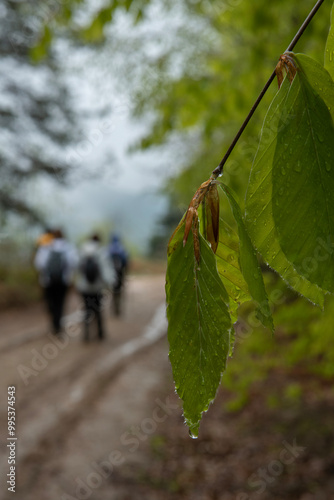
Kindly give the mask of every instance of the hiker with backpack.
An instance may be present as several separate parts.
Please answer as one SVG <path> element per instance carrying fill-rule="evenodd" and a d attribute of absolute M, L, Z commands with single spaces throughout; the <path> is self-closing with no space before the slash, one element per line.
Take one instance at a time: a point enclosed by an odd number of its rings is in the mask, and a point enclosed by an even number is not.
<path fill-rule="evenodd" d="M 36 253 L 34 263 L 35 267 L 39 272 L 39 280 L 44 292 L 44 296 L 51 319 L 53 334 L 59 334 L 61 330 L 61 320 L 63 313 L 66 295 L 72 280 L 73 272 L 77 263 L 77 253 L 74 247 L 65 239 L 61 230 L 58 229 L 53 231 L 53 238 L 48 244 L 40 245 Z"/>
<path fill-rule="evenodd" d="M 111 261 L 116 274 L 116 278 L 112 287 L 113 301 L 113 310 L 115 315 L 118 316 L 121 314 L 121 301 L 123 293 L 125 278 L 129 260 L 127 252 L 123 246 L 119 236 L 116 234 L 111 235 L 111 240 L 108 251 L 109 253 L 109 257 Z"/>
<path fill-rule="evenodd" d="M 81 247 L 76 284 L 77 289 L 82 297 L 84 305 L 84 333 L 83 340 L 88 341 L 90 337 L 90 325 L 95 317 L 96 318 L 98 333 L 98 339 L 103 340 L 105 336 L 102 314 L 102 307 L 103 289 L 109 287 L 114 280 L 114 272 L 112 267 L 108 261 L 107 255 L 101 245 L 99 235 L 93 234 L 85 244 Z"/>

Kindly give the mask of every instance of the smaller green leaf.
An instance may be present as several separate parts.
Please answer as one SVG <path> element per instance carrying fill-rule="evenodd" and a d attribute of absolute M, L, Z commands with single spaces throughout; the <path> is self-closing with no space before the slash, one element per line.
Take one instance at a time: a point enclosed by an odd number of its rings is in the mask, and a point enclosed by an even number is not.
<path fill-rule="evenodd" d="M 240 269 L 239 258 L 239 238 L 236 232 L 220 217 L 219 240 L 218 247 L 216 253 L 216 257 L 218 272 L 223 283 L 227 291 L 229 298 L 229 305 L 230 313 L 234 323 L 238 317 L 238 309 L 241 303 L 253 300 L 249 292 L 248 286 Z"/>
<path fill-rule="evenodd" d="M 200 261 L 198 265 L 194 254 L 193 235 L 191 230 L 186 245 L 183 246 L 185 224 L 184 219 L 174 234 L 168 246 L 168 262 L 166 278 L 166 286 L 168 329 L 168 337 L 170 348 L 169 356 L 172 366 L 176 389 L 183 402 L 184 417 L 192 436 L 197 438 L 199 425 L 203 411 L 207 410 L 214 398 L 221 379 L 222 374 L 225 369 L 230 346 L 230 337 L 231 321 L 225 301 L 229 298 L 223 284 L 219 277 L 214 254 L 202 236 L 199 233 L 200 253 Z"/>
<path fill-rule="evenodd" d="M 215 254 L 218 272 L 228 295 L 224 300 L 229 306 L 229 311 L 233 323 L 237 321 L 238 317 L 238 308 L 244 302 L 251 301 L 252 298 L 249 292 L 247 284 L 240 269 L 239 260 L 239 237 L 235 230 L 221 217 L 219 219 L 219 239 Z M 208 241 L 207 236 L 208 233 L 207 229 L 210 222 L 210 217 L 208 223 L 208 213 L 206 205 L 206 197 L 203 202 L 199 207 L 198 212 L 200 223 L 200 231 Z M 233 350 L 234 341 L 231 337 L 231 353 Z"/>
<path fill-rule="evenodd" d="M 246 230 L 240 207 L 232 195 L 230 189 L 225 184 L 221 183 L 221 186 L 229 201 L 233 215 L 237 223 L 240 243 L 240 250 L 239 260 L 241 271 L 246 282 L 250 293 L 252 297 L 258 304 L 257 315 L 260 320 L 263 324 L 265 326 L 273 332 L 274 330 L 274 326 L 269 304 L 268 297 L 264 285 L 262 273 L 258 262 L 257 255 L 250 238 Z"/>

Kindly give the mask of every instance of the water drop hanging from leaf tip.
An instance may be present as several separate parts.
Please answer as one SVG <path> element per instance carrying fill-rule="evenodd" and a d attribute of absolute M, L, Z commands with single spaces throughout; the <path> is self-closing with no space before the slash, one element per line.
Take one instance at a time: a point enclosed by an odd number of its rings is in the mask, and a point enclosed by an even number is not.
<path fill-rule="evenodd" d="M 197 439 L 198 437 L 198 435 L 194 434 L 190 429 L 189 431 L 189 436 L 193 439 Z"/>

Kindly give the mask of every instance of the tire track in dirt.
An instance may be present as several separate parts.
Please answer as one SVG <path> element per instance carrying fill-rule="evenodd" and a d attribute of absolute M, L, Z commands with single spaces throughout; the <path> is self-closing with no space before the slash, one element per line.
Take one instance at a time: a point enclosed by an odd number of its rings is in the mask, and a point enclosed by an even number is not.
<path fill-rule="evenodd" d="M 71 428 L 80 417 L 82 407 L 91 404 L 105 384 L 127 363 L 131 356 L 156 340 L 153 332 L 156 328 L 155 324 L 138 339 L 122 342 L 122 340 L 138 336 L 143 329 L 145 323 L 163 297 L 163 281 L 161 277 L 138 279 L 133 283 L 128 295 L 130 313 L 125 320 L 108 320 L 112 325 L 112 331 L 117 331 L 118 339 L 108 339 L 102 344 L 92 343 L 85 345 L 72 338 L 68 344 L 55 360 L 50 360 L 46 368 L 30 378 L 27 387 L 18 379 L 18 414 L 19 460 L 25 462 L 36 447 L 51 435 L 54 440 L 59 433 L 57 429 Z M 17 344 L 10 353 L 7 349 L 7 367 L 15 372 L 15 359 L 24 362 L 29 366 L 28 343 L 20 331 L 19 337 L 24 340 L 8 339 Z M 41 352 L 43 348 L 51 340 L 43 337 L 31 340 L 34 352 Z M 4 450 L 6 437 L 0 435 L 1 446 Z M 7 468 L 3 462 L 0 467 L 5 475 Z M 0 418 L 3 423 L 6 412 L 2 410 Z M 162 308 L 157 313 L 161 320 Z"/>
<path fill-rule="evenodd" d="M 103 397 L 105 391 L 121 371 L 125 369 L 140 352 L 151 347 L 166 334 L 167 326 L 165 315 L 165 304 L 161 304 L 156 311 L 151 321 L 145 329 L 143 334 L 138 338 L 125 343 L 103 357 L 96 370 L 94 378 L 91 378 L 91 371 L 88 370 L 86 374 L 70 386 L 67 393 L 53 417 L 46 425 L 42 425 L 39 417 L 39 432 L 31 419 L 25 429 L 25 435 L 34 435 L 34 439 L 30 440 L 28 448 L 20 450 L 20 461 L 19 468 L 23 470 L 33 462 L 35 471 L 39 469 L 38 465 L 44 462 L 45 455 L 51 455 L 54 447 L 58 445 L 59 440 L 65 441 L 67 435 L 72 433 L 77 425 L 81 422 L 84 409 L 92 407 L 93 403 Z M 27 491 L 34 486 L 35 479 L 34 474 L 28 473 L 22 477 L 20 488 Z M 38 455 L 38 450 L 44 450 L 43 455 Z"/>
<path fill-rule="evenodd" d="M 21 460 L 29 460 L 29 454 L 32 448 L 38 447 L 39 441 L 54 441 L 58 439 L 58 434 L 57 429 L 60 429 L 61 435 L 64 436 L 64 431 L 67 427 L 71 428 L 76 421 L 81 418 L 82 409 L 90 405 L 96 399 L 100 397 L 100 393 L 105 385 L 110 383 L 110 380 L 131 361 L 131 357 L 153 344 L 158 340 L 166 333 L 167 325 L 165 317 L 165 305 L 162 303 L 156 311 L 151 321 L 145 329 L 143 334 L 138 338 L 125 343 L 113 351 L 105 355 L 98 363 L 95 370 L 94 376 L 92 379 L 92 368 L 96 363 L 96 359 L 92 362 L 83 375 L 82 372 L 80 378 L 71 383 L 67 388 L 67 393 L 59 405 L 51 420 L 43 427 L 39 422 L 39 433 L 34 428 L 34 422 L 29 421 L 32 428 L 27 425 L 25 431 L 28 436 L 34 433 L 34 440 L 31 440 L 29 446 L 26 450 L 22 448 L 20 454 Z"/>

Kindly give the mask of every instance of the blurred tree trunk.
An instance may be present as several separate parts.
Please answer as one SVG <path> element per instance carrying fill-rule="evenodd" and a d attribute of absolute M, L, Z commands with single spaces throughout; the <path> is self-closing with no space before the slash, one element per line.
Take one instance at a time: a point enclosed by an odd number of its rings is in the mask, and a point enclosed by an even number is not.
<path fill-rule="evenodd" d="M 24 191 L 27 180 L 43 175 L 53 178 L 59 182 L 64 182 L 71 166 L 66 164 L 65 149 L 73 137 L 75 126 L 74 114 L 71 108 L 71 99 L 65 83 L 63 82 L 56 55 L 51 52 L 50 58 L 37 65 L 32 62 L 31 50 L 45 32 L 44 19 L 45 3 L 39 2 L 4 0 L 0 6 L 0 125 L 1 129 L 0 140 L 0 208 L 4 214 L 11 212 L 21 215 L 27 215 L 32 220 L 41 221 L 42 217 L 25 199 Z"/>

